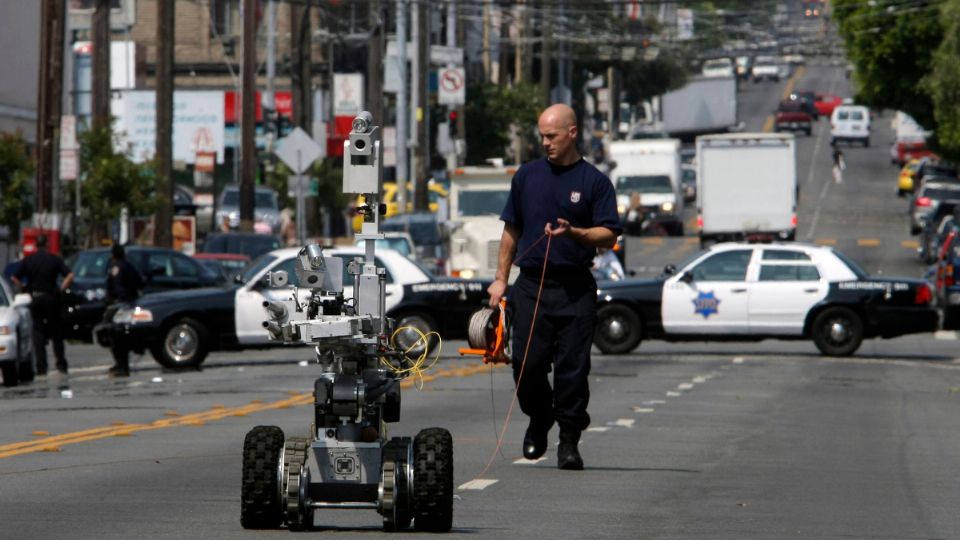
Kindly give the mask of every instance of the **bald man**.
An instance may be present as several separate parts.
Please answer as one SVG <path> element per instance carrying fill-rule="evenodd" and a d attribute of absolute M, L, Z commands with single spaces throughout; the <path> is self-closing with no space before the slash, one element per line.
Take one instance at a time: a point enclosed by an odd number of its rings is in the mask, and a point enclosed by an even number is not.
<path fill-rule="evenodd" d="M 538 128 L 546 157 L 523 164 L 512 179 L 511 192 L 501 216 L 504 222 L 496 278 L 488 289 L 491 306 L 496 306 L 507 291 L 510 268 L 515 263 L 520 269 L 519 276 L 511 288 L 509 298 L 513 311 L 513 369 L 521 410 L 531 418 L 523 440 L 523 456 L 528 459 L 537 459 L 546 452 L 548 433 L 556 422 L 559 426 L 558 468 L 568 470 L 583 470 L 583 461 L 578 450 L 579 435 L 591 422 L 588 414 L 590 357 L 596 312 L 596 285 L 590 270 L 597 247 L 612 248 L 621 232 L 614 189 L 610 180 L 582 158 L 576 146 L 577 129 L 575 113 L 569 106 L 559 104 L 548 107 L 539 117 Z M 534 310 L 542 275 L 543 281 L 539 308 L 534 324 Z M 545 236 L 552 242 L 547 258 Z M 554 374 L 552 388 L 548 377 L 551 370 Z M 534 329 L 528 346 L 531 323 Z"/>

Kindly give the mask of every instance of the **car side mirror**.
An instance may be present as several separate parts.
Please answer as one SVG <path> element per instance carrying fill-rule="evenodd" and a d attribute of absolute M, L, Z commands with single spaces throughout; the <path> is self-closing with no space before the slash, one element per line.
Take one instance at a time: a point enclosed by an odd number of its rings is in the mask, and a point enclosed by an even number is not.
<path fill-rule="evenodd" d="M 692 272 L 686 271 L 680 275 L 679 280 L 689 285 L 689 284 L 693 283 L 694 279 Z"/>
<path fill-rule="evenodd" d="M 665 266 L 663 271 L 665 275 L 670 276 L 676 274 L 677 270 L 676 266 L 672 264 L 669 264 Z"/>

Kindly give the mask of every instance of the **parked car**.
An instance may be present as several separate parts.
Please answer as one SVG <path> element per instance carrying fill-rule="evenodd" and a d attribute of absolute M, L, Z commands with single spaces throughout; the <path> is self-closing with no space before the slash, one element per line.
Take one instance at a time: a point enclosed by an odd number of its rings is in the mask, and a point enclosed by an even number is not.
<path fill-rule="evenodd" d="M 869 109 L 865 106 L 855 105 L 840 105 L 834 109 L 830 117 L 831 133 L 831 145 L 842 141 L 851 142 L 858 142 L 865 147 L 870 146 L 870 132 L 871 126 Z"/>
<path fill-rule="evenodd" d="M 638 346 L 643 339 L 662 339 L 670 341 L 744 341 L 766 339 L 811 339 L 823 355 L 842 356 L 853 354 L 865 338 L 876 337 L 888 338 L 906 334 L 936 331 L 939 316 L 931 303 L 932 291 L 925 281 L 909 278 L 870 276 L 853 261 L 833 248 L 792 242 L 767 244 L 730 243 L 718 244 L 701 253 L 679 269 L 668 265 L 663 277 L 653 280 L 629 280 L 599 283 L 597 323 L 594 343 L 604 354 L 626 354 Z"/>
<path fill-rule="evenodd" d="M 439 276 L 446 275 L 447 248 L 444 239 L 444 235 L 437 214 L 425 212 L 401 214 L 386 219 L 381 222 L 381 230 L 385 232 L 401 232 L 409 234 L 413 242 L 417 260 L 435 275 Z"/>
<path fill-rule="evenodd" d="M 65 337 L 85 341 L 92 341 L 92 328 L 102 320 L 106 304 L 106 280 L 111 258 L 110 248 L 99 248 L 80 252 L 68 258 L 67 263 L 74 273 L 74 280 L 64 297 L 62 320 L 65 326 Z M 126 258 L 141 274 L 144 284 L 144 293 L 222 285 L 226 281 L 222 275 L 205 267 L 195 260 L 177 251 L 159 247 L 126 246 Z"/>
<path fill-rule="evenodd" d="M 702 75 L 706 77 L 731 77 L 735 76 L 735 69 L 732 60 L 729 58 L 716 58 L 707 60 L 702 64 Z"/>
<path fill-rule="evenodd" d="M 812 132 L 812 125 L 814 120 L 806 106 L 798 100 L 785 100 L 780 103 L 776 112 L 774 127 L 774 132 L 789 131 L 801 131 L 809 136 Z"/>
<path fill-rule="evenodd" d="M 937 205 L 933 213 L 925 219 L 923 229 L 920 234 L 920 240 L 917 250 L 920 260 L 926 264 L 932 264 L 935 260 L 946 237 L 957 225 L 955 221 L 955 211 L 957 203 L 946 202 Z"/>
<path fill-rule="evenodd" d="M 753 82 L 757 83 L 765 79 L 775 81 L 780 81 L 780 72 L 775 58 L 770 56 L 758 56 L 754 61 L 751 70 L 751 75 Z"/>
<path fill-rule="evenodd" d="M 251 260 L 251 257 L 245 254 L 231 253 L 196 253 L 192 257 L 197 260 L 205 267 L 222 275 L 227 282 L 232 282 L 238 274 L 242 273 L 243 270 Z"/>
<path fill-rule="evenodd" d="M 32 321 L 29 309 L 31 299 L 29 294 L 15 294 L 15 288 L 4 278 L 0 276 L 0 369 L 2 373 L 4 386 L 10 387 L 15 386 L 22 382 L 32 381 L 34 377 L 32 335 Z"/>
<path fill-rule="evenodd" d="M 941 312 L 942 328 L 946 330 L 960 330 L 960 227 L 954 222 L 953 226 L 948 228 L 944 237 L 931 271 L 935 288 L 934 295 L 936 302 Z"/>
<path fill-rule="evenodd" d="M 938 177 L 945 182 L 951 182 L 956 180 L 958 176 L 958 170 L 956 165 L 948 161 L 933 157 L 927 157 L 921 159 L 916 169 L 912 174 L 915 188 L 921 186 L 927 177 Z"/>
<path fill-rule="evenodd" d="M 300 248 L 286 248 L 265 254 L 250 264 L 236 285 L 146 295 L 117 312 L 112 322 L 98 327 L 97 338 L 101 344 L 110 343 L 118 333 L 132 337 L 134 342 L 149 350 L 160 364 L 169 368 L 186 368 L 199 366 L 210 351 L 274 346 L 262 324 L 267 317 L 263 301 L 289 298 L 295 293 L 304 304 L 311 293 L 309 288 L 299 287 L 295 266 Z M 473 312 L 485 305 L 490 280 L 436 279 L 411 260 L 392 250 L 379 250 L 376 263 L 386 270 L 386 313 L 396 321 L 396 328 L 411 326 L 425 333 L 435 331 L 445 339 L 462 339 L 466 337 L 469 319 Z M 324 249 L 324 256 L 338 256 L 348 260 L 363 256 L 363 250 L 355 247 Z M 286 286 L 274 287 L 264 279 L 268 272 L 286 270 L 290 279 Z M 416 345 L 417 335 L 411 330 L 398 333 L 397 344 L 403 348 Z M 343 278 L 344 298 L 353 298 L 353 276 L 344 270 Z M 141 315 L 135 319 L 130 315 L 135 311 Z"/>
<path fill-rule="evenodd" d="M 915 188 L 913 176 L 919 167 L 920 163 L 920 159 L 911 159 L 906 162 L 901 169 L 898 175 L 897 195 L 901 197 L 913 193 Z"/>
<path fill-rule="evenodd" d="M 274 233 L 279 233 L 280 225 L 280 210 L 276 191 L 266 186 L 255 186 L 254 193 L 254 220 L 268 225 Z M 240 187 L 236 185 L 228 185 L 222 191 L 217 204 L 214 227 L 219 228 L 226 218 L 231 229 L 236 229 L 240 223 Z"/>
<path fill-rule="evenodd" d="M 696 166 L 692 164 L 683 164 L 681 167 L 681 185 L 685 202 L 691 202 L 696 200 L 697 190 L 697 177 Z"/>
<path fill-rule="evenodd" d="M 945 201 L 960 201 L 960 183 L 923 182 L 911 202 L 910 211 L 910 231 L 911 235 L 917 235 L 923 230 L 925 223 L 936 210 L 938 205 Z"/>
<path fill-rule="evenodd" d="M 808 90 L 797 90 L 790 95 L 788 99 L 801 102 L 803 104 L 804 108 L 811 116 L 814 121 L 819 120 L 819 114 L 816 107 L 816 93 Z"/>
<path fill-rule="evenodd" d="M 225 253 L 246 255 L 251 260 L 256 258 L 265 253 L 282 247 L 282 242 L 279 236 L 254 233 L 230 232 L 226 233 L 213 233 L 209 234 L 201 249 L 201 253 Z"/>

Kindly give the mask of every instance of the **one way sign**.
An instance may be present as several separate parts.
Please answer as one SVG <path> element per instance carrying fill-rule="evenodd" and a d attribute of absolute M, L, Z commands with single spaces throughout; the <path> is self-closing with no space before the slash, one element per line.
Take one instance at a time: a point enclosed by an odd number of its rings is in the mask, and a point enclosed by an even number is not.
<path fill-rule="evenodd" d="M 461 67 L 448 67 L 439 69 L 438 84 L 438 103 L 442 105 L 465 105 L 465 70 Z"/>

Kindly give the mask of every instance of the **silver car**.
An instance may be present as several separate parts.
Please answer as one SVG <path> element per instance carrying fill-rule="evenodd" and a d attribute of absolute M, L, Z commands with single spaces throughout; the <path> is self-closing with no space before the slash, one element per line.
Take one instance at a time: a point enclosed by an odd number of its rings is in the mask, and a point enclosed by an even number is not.
<path fill-rule="evenodd" d="M 280 227 L 280 214 L 277 193 L 271 188 L 263 186 L 256 186 L 254 197 L 254 220 L 269 225 L 273 233 L 279 233 Z M 218 201 L 214 225 L 215 229 L 220 230 L 223 223 L 227 221 L 231 230 L 236 230 L 240 223 L 240 188 L 236 185 L 228 185 L 223 190 Z"/>
<path fill-rule="evenodd" d="M 952 183 L 925 181 L 911 200 L 910 209 L 910 235 L 919 235 L 925 225 L 926 220 L 933 214 L 940 203 L 947 200 L 960 200 L 960 183 Z"/>
<path fill-rule="evenodd" d="M 34 379 L 33 360 L 32 331 L 32 321 L 29 310 L 30 298 L 29 294 L 15 294 L 13 288 L 5 278 L 0 277 L 0 368 L 2 372 L 4 386 L 15 386 L 21 382 L 28 382 Z"/>

